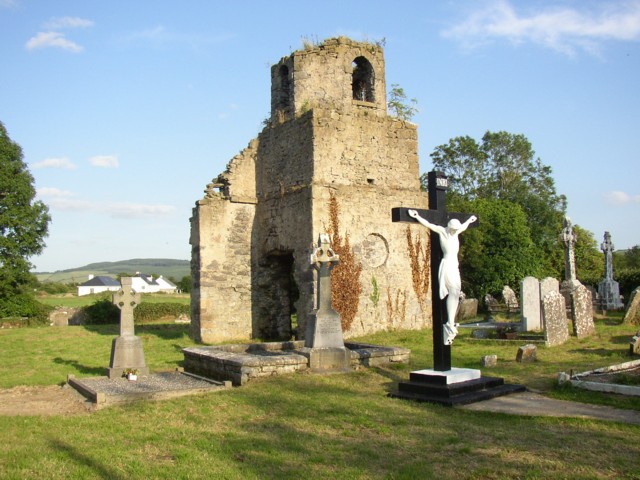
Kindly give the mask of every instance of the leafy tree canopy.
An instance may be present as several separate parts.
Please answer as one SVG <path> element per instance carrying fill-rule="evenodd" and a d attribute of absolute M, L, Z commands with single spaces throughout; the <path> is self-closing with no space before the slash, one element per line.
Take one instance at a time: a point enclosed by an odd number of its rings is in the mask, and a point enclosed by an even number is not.
<path fill-rule="evenodd" d="M 33 285 L 35 279 L 29 272 L 31 265 L 28 258 L 41 252 L 45 245 L 44 240 L 48 233 L 48 226 L 50 219 L 47 206 L 40 201 L 35 200 L 34 180 L 23 160 L 23 155 L 20 146 L 11 140 L 4 125 L 0 121 L 0 303 L 7 300 L 9 296 L 23 292 L 26 286 Z"/>
<path fill-rule="evenodd" d="M 598 248 L 598 244 L 594 237 L 593 233 L 583 228 L 578 225 L 574 225 L 573 230 L 577 238 L 574 249 L 576 268 L 576 276 L 583 284 L 590 285 L 595 287 L 602 278 L 604 270 L 604 259 L 602 253 Z"/>
<path fill-rule="evenodd" d="M 481 199 L 495 199 L 510 202 L 521 207 L 530 231 L 530 239 L 536 251 L 535 256 L 541 264 L 540 275 L 561 276 L 563 267 L 562 250 L 559 245 L 558 235 L 562 228 L 562 220 L 566 205 L 566 197 L 557 194 L 551 168 L 545 165 L 536 157 L 531 145 L 525 135 L 503 132 L 486 132 L 480 143 L 468 136 L 452 138 L 448 144 L 437 146 L 431 156 L 435 169 L 445 172 L 449 179 L 448 201 L 450 205 L 458 199 L 470 201 Z M 422 184 L 426 187 L 426 173 L 422 178 Z"/>
<path fill-rule="evenodd" d="M 541 276 L 541 264 L 539 254 L 531 240 L 530 229 L 523 209 L 517 204 L 504 200 L 479 198 L 472 200 L 458 198 L 455 203 L 455 210 L 473 212 L 479 216 L 479 226 L 466 231 L 461 237 L 460 268 L 463 273 L 463 292 L 480 299 L 485 293 L 497 294 L 501 292 L 504 285 L 510 285 L 515 289 L 526 275 Z"/>

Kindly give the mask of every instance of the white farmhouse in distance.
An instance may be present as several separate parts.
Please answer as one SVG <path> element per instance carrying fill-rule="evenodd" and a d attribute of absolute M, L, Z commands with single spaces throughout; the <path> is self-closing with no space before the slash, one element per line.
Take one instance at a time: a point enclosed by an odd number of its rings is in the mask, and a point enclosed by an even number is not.
<path fill-rule="evenodd" d="M 89 280 L 77 286 L 77 295 L 82 296 L 91 294 L 95 294 L 107 291 L 111 291 L 115 292 L 121 290 L 121 285 L 119 281 L 111 277 L 105 276 L 99 276 L 89 275 Z"/>
<path fill-rule="evenodd" d="M 132 289 L 138 293 L 177 293 L 177 286 L 170 281 L 162 277 L 162 275 L 156 278 L 142 274 L 137 272 L 132 281 Z"/>

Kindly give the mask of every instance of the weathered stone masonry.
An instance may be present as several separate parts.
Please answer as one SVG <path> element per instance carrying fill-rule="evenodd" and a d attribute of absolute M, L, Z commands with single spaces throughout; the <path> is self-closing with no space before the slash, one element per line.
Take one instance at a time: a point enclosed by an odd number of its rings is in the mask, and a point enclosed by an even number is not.
<path fill-rule="evenodd" d="M 238 155 L 230 161 L 225 172 L 207 186 L 205 197 L 197 202 L 191 222 L 192 268 L 192 336 L 206 343 L 256 338 L 266 339 L 291 338 L 291 313 L 297 312 L 299 339 L 304 333 L 307 313 L 314 309 L 314 273 L 309 264 L 309 254 L 319 235 L 329 227 L 329 195 L 335 194 L 340 206 L 341 235 L 348 233 L 356 255 L 363 265 L 361 280 L 363 288 L 357 317 L 346 337 L 389 328 L 420 328 L 430 324 L 430 305 L 421 306 L 413 294 L 405 227 L 390 222 L 390 210 L 398 206 L 427 207 L 427 195 L 420 191 L 416 125 L 387 116 L 383 52 L 379 46 L 339 38 L 287 56 L 271 68 L 272 94 L 270 124 Z M 406 297 L 406 307 L 389 318 L 388 298 Z"/>

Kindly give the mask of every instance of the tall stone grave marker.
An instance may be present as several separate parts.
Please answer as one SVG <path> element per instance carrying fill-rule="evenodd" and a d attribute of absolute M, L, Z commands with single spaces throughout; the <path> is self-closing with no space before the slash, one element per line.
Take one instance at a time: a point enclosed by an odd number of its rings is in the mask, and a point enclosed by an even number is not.
<path fill-rule="evenodd" d="M 535 278 L 531 276 L 523 278 L 521 285 L 521 321 L 524 331 L 536 331 L 542 329 L 540 290 L 540 282 Z"/>
<path fill-rule="evenodd" d="M 564 295 L 566 303 L 570 303 L 570 295 L 577 286 L 581 285 L 576 276 L 575 251 L 575 244 L 577 240 L 577 236 L 574 232 L 572 223 L 570 217 L 565 216 L 563 222 L 563 229 L 560 238 L 565 247 L 565 277 L 560 286 L 560 292 Z"/>
<path fill-rule="evenodd" d="M 302 350 L 303 354 L 309 358 L 310 368 L 314 371 L 341 371 L 348 370 L 350 366 L 350 352 L 345 348 L 340 315 L 332 308 L 331 299 L 331 271 L 339 262 L 339 256 L 331 249 L 329 234 L 320 234 L 318 246 L 310 256 L 310 263 L 318 271 L 317 284 L 317 308 L 308 316 L 308 320 L 305 338 L 305 346 Z"/>
<path fill-rule="evenodd" d="M 593 319 L 593 308 L 591 292 L 581 284 L 574 288 L 570 295 L 572 320 L 574 334 L 579 338 L 587 337 L 595 333 L 595 327 Z"/>
<path fill-rule="evenodd" d="M 544 322 L 544 332 L 545 344 L 548 346 L 554 346 L 563 344 L 569 339 L 568 324 L 566 313 L 566 305 L 564 297 L 557 291 L 550 291 L 542 297 L 542 310 Z"/>
<path fill-rule="evenodd" d="M 613 256 L 614 246 L 611 240 L 611 236 L 609 232 L 605 232 L 604 236 L 604 240 L 601 245 L 601 249 L 604 253 L 604 277 L 598 286 L 598 293 L 601 300 L 601 305 L 603 310 L 619 310 L 625 307 L 620 299 L 619 284 L 613 278 Z"/>
<path fill-rule="evenodd" d="M 132 284 L 133 278 L 124 276 L 121 280 L 122 289 L 113 295 L 113 302 L 120 310 L 121 315 L 120 322 L 120 336 L 113 338 L 110 364 L 107 370 L 107 376 L 111 379 L 121 377 L 125 369 L 137 369 L 140 375 L 145 375 L 150 372 L 145 362 L 142 340 L 134 334 L 134 321 L 133 310 L 140 302 L 140 294 L 132 290 Z"/>
<path fill-rule="evenodd" d="M 623 324 L 640 325 L 640 286 L 632 292 L 628 303 L 626 312 L 623 320 Z"/>

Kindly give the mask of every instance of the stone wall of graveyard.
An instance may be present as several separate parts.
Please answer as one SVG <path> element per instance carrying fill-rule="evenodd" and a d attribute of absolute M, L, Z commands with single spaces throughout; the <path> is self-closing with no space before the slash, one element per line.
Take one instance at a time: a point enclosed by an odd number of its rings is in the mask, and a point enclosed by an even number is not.
<path fill-rule="evenodd" d="M 391 223 L 391 208 L 400 206 L 428 208 L 427 194 L 420 191 L 417 129 L 415 125 L 387 116 L 382 50 L 375 46 L 336 39 L 323 46 L 296 52 L 272 67 L 272 116 L 269 123 L 242 153 L 232 159 L 226 171 L 207 187 L 205 198 L 197 202 L 192 219 L 192 335 L 199 341 L 214 343 L 231 339 L 288 338 L 292 306 L 298 314 L 298 339 L 303 337 L 307 314 L 315 307 L 315 273 L 309 263 L 309 256 L 321 233 L 329 227 L 329 200 L 333 192 L 340 207 L 340 235 L 348 234 L 357 260 L 364 266 L 360 279 L 362 288 L 357 315 L 345 338 L 390 328 L 420 328 L 431 325 L 430 292 L 421 303 L 413 290 L 411 261 L 407 250 L 406 225 Z M 365 56 L 376 72 L 374 102 L 353 101 L 350 77 L 354 58 Z M 411 227 L 413 236 L 420 234 L 424 242 L 429 232 L 417 225 Z M 294 80 L 281 78 L 287 72 L 295 72 Z M 292 297 L 292 292 L 299 292 L 297 300 Z"/>

